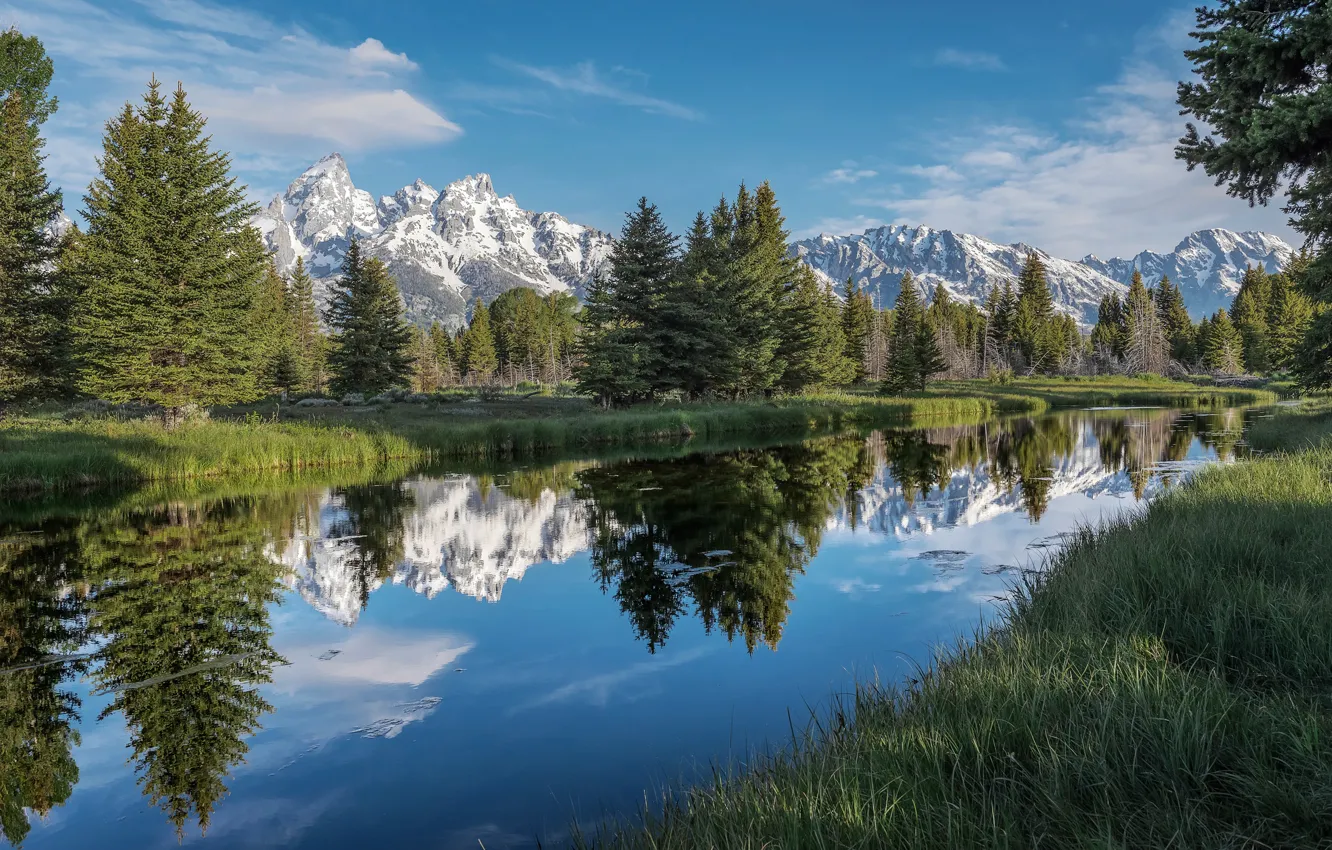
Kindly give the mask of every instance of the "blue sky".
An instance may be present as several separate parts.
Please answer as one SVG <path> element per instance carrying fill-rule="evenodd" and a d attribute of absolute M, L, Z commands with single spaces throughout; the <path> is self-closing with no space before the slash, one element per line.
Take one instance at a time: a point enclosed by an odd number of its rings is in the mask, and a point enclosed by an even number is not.
<path fill-rule="evenodd" d="M 853 232 L 882 223 L 925 224 L 1038 245 L 1066 257 L 1169 249 L 1188 232 L 1205 227 L 1270 230 L 1294 240 L 1278 208 L 1252 210 L 1173 160 L 1172 147 L 1184 123 L 1173 104 L 1174 84 L 1188 69 L 1182 57 L 1195 1 L 1117 0 L 1113 4 L 963 0 L 795 3 L 587 0 L 576 3 L 322 0 L 208 3 L 189 0 L 0 0 L 0 21 L 40 36 L 55 60 L 60 112 L 47 124 L 49 171 L 75 210 L 94 169 L 101 127 L 119 105 L 140 95 L 150 74 L 185 85 L 256 199 L 266 200 L 323 153 L 342 151 L 359 186 L 379 196 L 421 177 L 436 187 L 481 170 L 528 209 L 559 211 L 573 220 L 617 231 L 624 211 L 645 193 L 678 229 L 742 180 L 771 180 L 795 235 Z"/>

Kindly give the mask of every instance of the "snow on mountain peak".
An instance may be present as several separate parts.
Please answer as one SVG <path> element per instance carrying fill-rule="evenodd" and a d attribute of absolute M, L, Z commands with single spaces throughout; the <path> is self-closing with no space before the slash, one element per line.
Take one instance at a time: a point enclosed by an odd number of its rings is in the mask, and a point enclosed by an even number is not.
<path fill-rule="evenodd" d="M 821 235 L 794 243 L 792 251 L 839 291 L 851 276 L 885 309 L 895 303 L 903 273 L 910 271 L 926 293 L 941 282 L 954 299 L 982 304 L 993 286 L 1015 281 L 1028 254 L 1035 253 L 1046 265 L 1056 306 L 1086 326 L 1094 323 L 1100 299 L 1111 292 L 1123 294 L 1136 268 L 1153 285 L 1164 273 L 1181 286 L 1189 310 L 1196 318 L 1228 305 L 1248 264 L 1275 271 L 1289 261 L 1294 250 L 1277 236 L 1258 232 L 1237 233 L 1221 229 L 1201 230 L 1183 239 L 1170 255 L 1144 252 L 1129 260 L 1117 258 L 1105 262 L 1090 254 L 1081 261 L 1063 260 L 1023 241 L 1004 246 L 978 236 L 922 226 L 888 225 L 845 236 Z"/>
<path fill-rule="evenodd" d="M 398 282 L 409 319 L 425 325 L 435 320 L 453 328 L 462 324 L 470 301 L 479 297 L 488 303 L 508 288 L 522 285 L 543 292 L 571 290 L 580 294 L 607 262 L 612 237 L 550 213 L 532 213 L 521 208 L 512 196 L 498 197 L 489 174 L 479 172 L 448 184 L 440 193 L 421 178 L 376 202 L 368 193 L 355 187 L 343 156 L 334 152 L 306 170 L 253 221 L 284 274 L 289 273 L 297 257 L 303 258 L 316 282 L 316 298 L 325 303 L 352 238 L 360 239 L 365 252 L 384 261 Z"/>

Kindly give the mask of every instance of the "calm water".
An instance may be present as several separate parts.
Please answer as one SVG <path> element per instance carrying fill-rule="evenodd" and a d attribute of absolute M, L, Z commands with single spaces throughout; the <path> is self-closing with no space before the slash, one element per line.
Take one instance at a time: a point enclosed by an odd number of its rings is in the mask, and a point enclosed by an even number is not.
<path fill-rule="evenodd" d="M 968 633 L 993 613 L 1012 582 L 1077 525 L 1113 514 L 1175 482 L 1190 465 L 1234 453 L 1246 414 L 1140 410 L 1082 412 L 961 427 L 882 432 L 771 447 L 432 476 L 337 487 L 294 486 L 218 499 L 126 493 L 83 505 L 4 505 L 0 537 L 0 828 L 23 847 L 168 848 L 182 841 L 214 846 L 508 848 L 560 842 L 572 821 L 633 812 L 647 792 L 699 776 L 710 765 L 783 743 L 791 725 L 860 678 L 901 679 L 938 644 Z"/>

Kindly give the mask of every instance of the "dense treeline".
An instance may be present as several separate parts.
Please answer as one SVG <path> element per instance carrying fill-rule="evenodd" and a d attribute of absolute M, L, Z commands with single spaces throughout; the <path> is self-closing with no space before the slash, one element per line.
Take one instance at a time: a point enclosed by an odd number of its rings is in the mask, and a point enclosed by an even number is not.
<path fill-rule="evenodd" d="M 1141 274 L 1135 271 L 1126 299 L 1111 294 L 1100 302 L 1097 322 L 1090 339 L 1093 357 L 1102 368 L 1130 372 L 1198 371 L 1221 374 L 1288 372 L 1294 367 L 1317 310 L 1314 301 L 1302 290 L 1312 262 L 1307 254 L 1300 254 L 1280 273 L 1270 275 L 1261 268 L 1248 267 L 1229 310 L 1221 310 L 1195 325 L 1187 312 L 1179 288 L 1164 275 L 1156 287 L 1145 287 Z"/>

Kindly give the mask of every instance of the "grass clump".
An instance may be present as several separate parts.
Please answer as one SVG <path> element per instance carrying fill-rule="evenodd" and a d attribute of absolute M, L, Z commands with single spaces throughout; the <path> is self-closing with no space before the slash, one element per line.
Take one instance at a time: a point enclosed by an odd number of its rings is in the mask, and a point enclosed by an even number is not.
<path fill-rule="evenodd" d="M 1326 530 L 1332 522 L 1332 444 L 1207 470 L 1134 515 L 1082 533 L 1015 597 L 1001 626 L 949 652 L 908 691 L 865 686 L 783 752 L 762 758 L 738 774 L 718 773 L 713 785 L 673 795 L 643 825 L 614 827 L 580 842 L 625 848 L 985 847 L 1316 847 L 1332 843 L 1332 568 Z M 1318 419 L 1308 411 L 1272 421 L 1287 426 Z"/>

